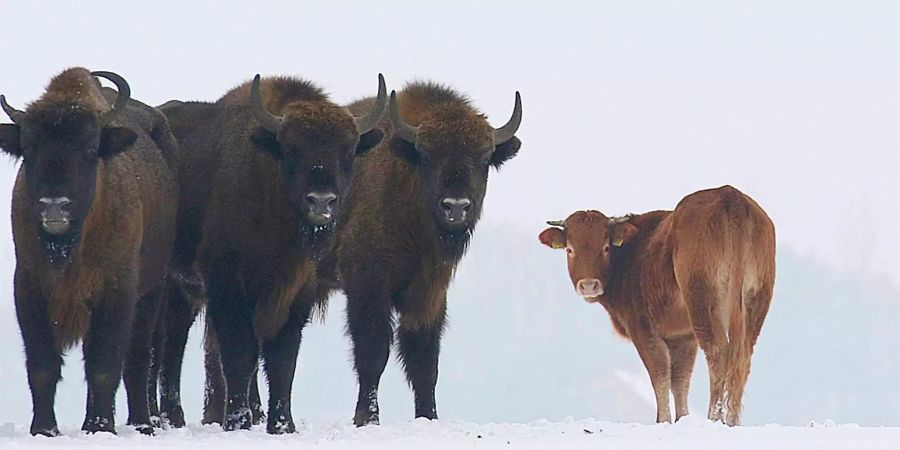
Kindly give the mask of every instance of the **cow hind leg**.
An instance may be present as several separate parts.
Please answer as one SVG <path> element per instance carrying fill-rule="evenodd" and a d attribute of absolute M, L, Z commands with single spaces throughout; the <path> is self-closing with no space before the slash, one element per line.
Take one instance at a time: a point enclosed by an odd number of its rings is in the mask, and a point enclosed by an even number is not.
<path fill-rule="evenodd" d="M 692 336 L 666 340 L 670 355 L 671 365 L 672 392 L 675 400 L 676 421 L 689 414 L 688 401 L 688 395 L 692 372 L 695 363 L 698 346 L 696 339 Z"/>
<path fill-rule="evenodd" d="M 159 317 L 160 301 L 160 293 L 159 288 L 144 295 L 138 302 L 136 310 L 136 319 L 131 334 L 130 347 L 126 358 L 123 376 L 127 395 L 129 412 L 127 421 L 127 425 L 134 426 L 136 430 L 143 434 L 153 434 L 153 428 L 150 417 L 149 394 L 150 368 L 152 356 L 152 349 L 153 337 L 156 330 Z"/>
<path fill-rule="evenodd" d="M 276 336 L 264 344 L 262 349 L 265 370 L 269 387 L 269 397 L 267 431 L 270 434 L 282 434 L 295 432 L 296 428 L 292 418 L 291 408 L 292 404 L 292 388 L 301 338 L 302 329 L 308 321 L 311 309 L 308 304 L 295 304 L 286 323 Z"/>
<path fill-rule="evenodd" d="M 727 334 L 723 320 L 721 296 L 717 289 L 708 283 L 704 276 L 691 276 L 687 285 L 687 289 L 682 288 L 683 295 L 690 312 L 694 333 L 700 346 L 704 351 L 709 371 L 710 393 L 708 415 L 708 419 L 715 422 L 723 422 L 725 409 L 725 385 L 728 359 Z"/>
<path fill-rule="evenodd" d="M 415 418 L 423 417 L 434 421 L 438 418 L 436 409 L 435 396 L 435 391 L 438 375 L 438 366 L 440 343 L 444 322 L 444 314 L 442 314 L 438 321 L 431 324 L 406 326 L 402 318 L 398 330 L 399 352 L 406 371 L 407 379 L 414 391 Z"/>
<path fill-rule="evenodd" d="M 379 423 L 378 387 L 389 356 L 393 335 L 393 330 L 389 297 L 382 295 L 372 295 L 372 290 L 365 291 L 348 289 L 347 296 L 348 300 L 347 309 L 348 328 L 353 346 L 354 364 L 358 379 L 359 389 L 354 419 L 355 426 L 374 425 Z"/>
<path fill-rule="evenodd" d="M 742 322 L 741 339 L 732 341 L 732 365 L 727 382 L 727 405 L 728 411 L 726 419 L 727 424 L 733 426 L 741 425 L 742 400 L 746 384 L 748 380 L 751 366 L 751 360 L 754 347 L 759 335 L 770 305 L 772 296 L 772 288 L 765 288 L 756 291 L 744 293 Z M 731 333 L 735 335 L 740 333 Z"/>

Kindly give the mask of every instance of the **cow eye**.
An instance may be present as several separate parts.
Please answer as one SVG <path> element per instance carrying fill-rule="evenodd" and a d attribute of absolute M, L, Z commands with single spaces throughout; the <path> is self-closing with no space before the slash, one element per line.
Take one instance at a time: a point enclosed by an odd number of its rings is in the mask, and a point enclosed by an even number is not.
<path fill-rule="evenodd" d="M 568 247 L 566 248 L 566 252 L 568 255 L 572 255 L 574 253 L 572 249 Z"/>
<path fill-rule="evenodd" d="M 610 250 L 610 246 L 608 244 L 604 246 L 604 250 L 603 248 L 605 254 L 608 254 Z"/>

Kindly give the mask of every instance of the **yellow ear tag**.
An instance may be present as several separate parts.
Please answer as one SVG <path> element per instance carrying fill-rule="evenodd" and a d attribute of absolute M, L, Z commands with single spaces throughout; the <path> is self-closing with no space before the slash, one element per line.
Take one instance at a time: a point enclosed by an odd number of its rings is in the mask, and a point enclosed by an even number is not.
<path fill-rule="evenodd" d="M 551 245 L 553 249 L 561 249 L 565 247 L 565 244 L 562 243 L 557 241 L 553 241 Z"/>
<path fill-rule="evenodd" d="M 624 239 L 621 237 L 617 239 L 611 244 L 615 247 L 621 247 L 623 243 Z"/>

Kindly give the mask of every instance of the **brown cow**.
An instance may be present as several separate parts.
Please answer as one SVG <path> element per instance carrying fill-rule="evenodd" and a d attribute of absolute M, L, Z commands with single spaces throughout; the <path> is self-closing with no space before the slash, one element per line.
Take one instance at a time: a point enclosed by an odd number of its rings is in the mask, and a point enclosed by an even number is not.
<path fill-rule="evenodd" d="M 128 423 L 144 433 L 152 433 L 148 404 L 150 340 L 155 324 L 161 286 L 168 267 L 174 233 L 177 192 L 169 161 L 176 145 L 163 116 L 156 110 L 129 100 L 130 90 L 125 80 L 115 74 L 71 68 L 54 77 L 43 96 L 24 111 L 13 109 L 0 95 L 0 103 L 14 123 L 0 125 L 0 149 L 22 161 L 12 196 L 12 228 L 16 254 L 14 287 L 17 316 L 25 346 L 27 374 L 35 410 L 30 433 L 51 436 L 59 435 L 54 409 L 57 384 L 61 377 L 62 352 L 83 339 L 84 367 L 89 392 L 83 430 L 115 432 L 114 411 L 115 395 L 123 370 L 129 405 Z M 105 97 L 95 76 L 111 79 L 120 92 Z"/>
<path fill-rule="evenodd" d="M 669 391 L 675 395 L 676 419 L 688 414 L 687 397 L 698 341 L 706 355 L 710 373 L 711 396 L 708 419 L 734 425 L 740 425 L 742 396 L 749 373 L 751 354 L 770 305 L 775 277 L 775 230 L 770 219 L 754 200 L 730 186 L 696 192 L 684 198 L 673 211 L 658 211 L 612 219 L 597 211 L 577 211 L 564 221 L 548 222 L 552 226 L 538 236 L 542 244 L 567 251 L 569 274 L 577 293 L 589 302 L 602 304 L 609 313 L 615 330 L 633 342 L 650 376 L 656 397 L 658 422 L 670 422 Z"/>

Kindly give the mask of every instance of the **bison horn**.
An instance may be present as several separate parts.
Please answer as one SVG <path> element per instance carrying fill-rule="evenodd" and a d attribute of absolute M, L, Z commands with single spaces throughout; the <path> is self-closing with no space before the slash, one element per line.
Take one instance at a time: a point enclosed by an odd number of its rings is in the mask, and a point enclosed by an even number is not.
<path fill-rule="evenodd" d="M 260 91 L 260 76 L 258 73 L 254 78 L 251 86 L 250 95 L 250 107 L 254 117 L 261 126 L 268 131 L 277 135 L 280 129 L 282 121 L 282 117 L 273 114 L 267 111 L 263 103 Z"/>
<path fill-rule="evenodd" d="M 9 117 L 13 123 L 17 123 L 23 119 L 25 113 L 12 107 L 7 103 L 4 95 L 0 95 L 0 106 L 3 110 Z"/>
<path fill-rule="evenodd" d="M 382 74 L 378 74 L 378 79 L 379 83 L 377 96 L 373 107 L 366 115 L 355 118 L 356 128 L 360 135 L 367 133 L 376 127 L 382 118 L 387 105 L 387 97 L 385 80 Z"/>
<path fill-rule="evenodd" d="M 565 220 L 556 220 L 554 221 L 548 221 L 546 222 L 547 224 L 552 226 L 565 228 Z"/>
<path fill-rule="evenodd" d="M 500 128 L 494 130 L 494 145 L 500 145 L 511 139 L 517 131 L 520 125 L 522 117 L 522 106 L 520 93 L 517 91 L 515 95 L 515 101 L 514 110 L 511 117 L 507 123 Z"/>
<path fill-rule="evenodd" d="M 101 127 L 106 126 L 117 118 L 126 108 L 131 95 L 130 87 L 126 80 L 116 73 L 105 71 L 90 72 L 92 76 L 101 77 L 113 82 L 116 86 L 118 93 L 117 97 L 111 110 L 101 114 L 98 121 Z"/>
<path fill-rule="evenodd" d="M 396 95 L 396 91 L 392 91 L 390 98 L 389 118 L 395 134 L 408 142 L 415 144 L 418 130 L 418 127 L 414 127 L 405 122 L 400 115 Z"/>

